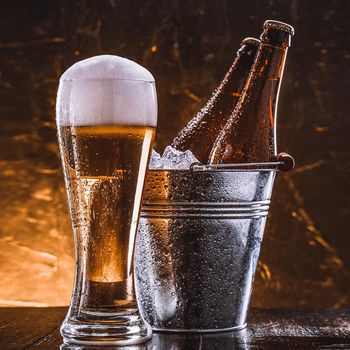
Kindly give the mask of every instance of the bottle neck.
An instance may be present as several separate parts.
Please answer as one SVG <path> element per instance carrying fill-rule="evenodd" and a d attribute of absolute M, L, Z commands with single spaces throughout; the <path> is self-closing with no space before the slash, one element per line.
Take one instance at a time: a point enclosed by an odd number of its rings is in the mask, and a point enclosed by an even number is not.
<path fill-rule="evenodd" d="M 280 47 L 274 46 L 267 44 L 261 43 L 253 68 L 247 81 L 245 88 L 246 92 L 251 89 L 252 94 L 256 93 L 258 97 L 259 96 L 264 100 L 264 93 L 267 88 L 266 83 L 268 81 L 275 81 L 274 85 L 277 90 L 273 91 L 278 96 L 280 82 L 283 75 L 284 67 L 286 59 L 288 47 Z M 261 85 L 260 91 L 254 88 L 257 85 Z M 269 93 L 272 91 L 270 89 Z"/>
<path fill-rule="evenodd" d="M 237 55 L 232 65 L 229 70 L 226 74 L 221 84 L 222 94 L 227 95 L 238 98 L 242 92 L 245 85 L 246 76 L 249 74 L 249 70 L 252 65 L 255 56 L 259 45 L 243 45 L 237 53 Z"/>
<path fill-rule="evenodd" d="M 284 69 L 288 50 L 288 46 L 282 47 L 278 47 L 267 45 L 262 45 L 266 47 L 266 51 L 270 51 L 271 58 L 268 66 L 266 74 L 267 74 L 266 89 L 271 90 L 265 93 L 270 93 L 269 104 L 270 128 L 270 159 L 274 158 L 277 154 L 277 135 L 276 131 L 277 117 L 277 111 L 278 101 L 281 83 L 283 76 Z"/>
<path fill-rule="evenodd" d="M 257 118 L 259 115 L 259 128 L 269 128 L 270 132 L 270 141 L 269 150 L 265 150 L 269 153 L 270 160 L 277 155 L 276 139 L 276 127 L 277 107 L 281 81 L 282 79 L 287 54 L 288 46 L 275 46 L 261 42 L 253 68 L 246 82 L 244 94 L 244 100 L 241 105 L 243 109 L 247 109 L 247 113 L 249 113 L 251 118 Z"/>

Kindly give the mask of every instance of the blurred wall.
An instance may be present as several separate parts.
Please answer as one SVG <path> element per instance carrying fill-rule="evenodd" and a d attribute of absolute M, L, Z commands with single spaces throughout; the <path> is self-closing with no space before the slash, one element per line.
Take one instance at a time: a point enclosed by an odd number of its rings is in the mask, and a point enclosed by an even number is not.
<path fill-rule="evenodd" d="M 275 188 L 251 304 L 258 306 L 316 306 L 339 307 L 350 305 L 349 275 L 349 225 L 350 125 L 348 109 L 350 61 L 349 30 L 350 5 L 346 1 L 334 0 L 289 1 L 275 0 L 218 1 L 91 0 L 14 1 L 2 5 L 0 11 L 0 273 L 0 305 L 64 305 L 69 303 L 73 276 L 74 262 L 70 224 L 56 138 L 54 105 L 59 76 L 73 63 L 89 56 L 106 53 L 128 57 L 147 67 L 156 77 L 159 102 L 159 122 L 155 147 L 160 151 L 206 101 L 230 65 L 243 37 L 260 35 L 264 19 L 276 19 L 291 23 L 296 29 L 289 55 L 282 88 L 279 110 L 279 149 L 293 154 L 297 161 L 297 170 L 287 174 L 279 173 Z"/>

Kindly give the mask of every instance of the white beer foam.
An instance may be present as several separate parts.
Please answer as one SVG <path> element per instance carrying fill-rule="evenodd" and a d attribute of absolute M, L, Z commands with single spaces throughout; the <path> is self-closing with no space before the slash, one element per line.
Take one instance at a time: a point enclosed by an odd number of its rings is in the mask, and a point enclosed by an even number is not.
<path fill-rule="evenodd" d="M 76 63 L 62 74 L 57 95 L 56 112 L 57 126 L 80 126 L 103 125 L 133 125 L 156 126 L 157 120 L 157 99 L 154 78 L 148 70 L 133 61 L 118 56 L 102 55 L 89 58 Z"/>

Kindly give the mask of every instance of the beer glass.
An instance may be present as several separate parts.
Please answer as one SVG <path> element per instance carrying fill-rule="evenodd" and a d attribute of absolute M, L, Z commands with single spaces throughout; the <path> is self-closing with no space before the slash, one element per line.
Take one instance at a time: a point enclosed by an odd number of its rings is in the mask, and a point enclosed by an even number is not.
<path fill-rule="evenodd" d="M 134 293 L 133 270 L 133 253 L 145 175 L 150 154 L 155 124 L 139 115 L 150 112 L 143 109 L 142 105 L 137 108 L 139 102 L 130 100 L 134 95 L 138 99 L 138 91 L 142 91 L 143 98 L 150 98 L 156 101 L 154 81 L 118 79 L 98 79 L 66 80 L 61 79 L 57 104 L 57 118 L 58 136 L 73 229 L 76 261 L 75 282 L 69 311 L 61 327 L 61 332 L 66 343 L 93 345 L 124 345 L 141 343 L 151 336 L 151 328 L 140 318 Z M 127 91 L 130 96 L 127 100 L 120 99 L 119 91 Z M 132 113 L 140 113 L 128 119 L 129 104 L 133 104 Z M 74 99 L 80 100 L 78 111 L 70 101 Z M 93 92 L 93 96 L 83 91 Z M 101 104 L 100 97 L 106 99 Z M 88 113 L 89 118 L 84 119 Z"/>

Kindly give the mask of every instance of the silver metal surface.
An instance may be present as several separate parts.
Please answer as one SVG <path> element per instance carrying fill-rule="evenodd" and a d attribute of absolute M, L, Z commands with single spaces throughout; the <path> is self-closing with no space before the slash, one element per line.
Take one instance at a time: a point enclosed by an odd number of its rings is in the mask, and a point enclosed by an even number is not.
<path fill-rule="evenodd" d="M 276 170 L 272 169 L 240 170 L 206 170 L 197 171 L 152 170 L 148 172 L 136 246 L 135 263 L 135 279 L 137 298 L 141 314 L 154 330 L 163 331 L 215 332 L 244 327 L 257 263 Z"/>
<path fill-rule="evenodd" d="M 282 161 L 276 161 L 274 162 L 252 163 L 240 163 L 222 164 L 218 164 L 204 165 L 200 163 L 193 163 L 191 167 L 192 172 L 193 171 L 209 171 L 207 170 L 223 171 L 239 169 L 241 170 L 245 169 L 249 171 L 249 170 L 256 169 L 260 170 L 275 169 L 279 169 L 277 168 L 285 163 Z"/>

